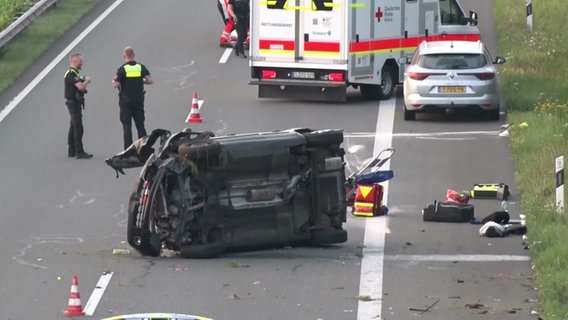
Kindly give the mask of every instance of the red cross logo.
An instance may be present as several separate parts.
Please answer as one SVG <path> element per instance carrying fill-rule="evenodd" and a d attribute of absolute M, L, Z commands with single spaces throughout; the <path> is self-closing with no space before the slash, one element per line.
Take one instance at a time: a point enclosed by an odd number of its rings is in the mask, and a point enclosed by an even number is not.
<path fill-rule="evenodd" d="M 375 15 L 377 19 L 377 22 L 381 22 L 380 21 L 383 16 L 383 12 L 382 12 L 380 7 L 379 6 Z"/>

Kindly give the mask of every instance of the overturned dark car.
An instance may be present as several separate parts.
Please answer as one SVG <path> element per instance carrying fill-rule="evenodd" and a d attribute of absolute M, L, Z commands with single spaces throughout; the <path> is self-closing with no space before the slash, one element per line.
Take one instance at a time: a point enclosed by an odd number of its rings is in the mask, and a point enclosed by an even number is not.
<path fill-rule="evenodd" d="M 258 247 L 289 245 L 323 245 L 347 242 L 347 232 L 341 227 L 346 220 L 346 194 L 344 165 L 343 134 L 341 130 L 327 130 L 293 129 L 269 132 L 215 136 L 210 132 L 193 132 L 189 128 L 176 134 L 160 129 L 137 141 L 126 150 L 106 160 L 108 165 L 124 175 L 123 169 L 144 166 L 129 197 L 127 237 L 130 245 L 144 256 L 160 256 L 162 249 L 175 250 L 185 258 L 210 258 L 232 249 L 240 250 Z M 154 150 L 153 145 L 159 141 L 159 150 Z"/>

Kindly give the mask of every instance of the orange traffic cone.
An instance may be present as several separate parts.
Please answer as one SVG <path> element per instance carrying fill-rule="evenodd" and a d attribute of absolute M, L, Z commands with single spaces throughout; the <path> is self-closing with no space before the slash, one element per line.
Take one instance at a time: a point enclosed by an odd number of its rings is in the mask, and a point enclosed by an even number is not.
<path fill-rule="evenodd" d="M 78 290 L 78 278 L 75 274 L 72 279 L 72 283 L 68 305 L 67 309 L 64 313 L 65 316 L 84 316 L 85 314 L 82 309 L 81 301 L 80 298 L 80 294 Z"/>
<path fill-rule="evenodd" d="M 197 96 L 197 92 L 194 92 L 191 109 L 189 114 L 185 121 L 188 123 L 202 123 L 203 121 L 199 111 L 199 105 Z"/>

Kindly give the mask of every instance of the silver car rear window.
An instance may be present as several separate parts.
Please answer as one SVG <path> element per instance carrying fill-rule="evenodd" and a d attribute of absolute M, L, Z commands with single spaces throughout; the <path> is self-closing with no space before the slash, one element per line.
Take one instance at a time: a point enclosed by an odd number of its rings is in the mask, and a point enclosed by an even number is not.
<path fill-rule="evenodd" d="M 481 54 L 428 54 L 426 55 L 421 55 L 418 60 L 417 64 L 421 67 L 429 69 L 474 69 L 484 67 L 487 63 L 485 56 Z"/>

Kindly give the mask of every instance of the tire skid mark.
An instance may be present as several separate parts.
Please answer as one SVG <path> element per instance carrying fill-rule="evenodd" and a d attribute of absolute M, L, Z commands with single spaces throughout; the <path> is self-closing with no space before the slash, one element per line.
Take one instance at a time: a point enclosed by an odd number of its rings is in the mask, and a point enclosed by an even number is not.
<path fill-rule="evenodd" d="M 71 206 L 89 205 L 94 204 L 96 200 L 93 196 L 97 194 L 85 194 L 80 191 L 82 190 L 76 190 L 76 194 L 69 199 L 66 204 L 59 204 L 55 206 L 59 209 L 62 209 Z M 84 198 L 89 198 L 87 199 Z"/>
<path fill-rule="evenodd" d="M 25 259 L 26 253 L 33 248 L 39 246 L 49 244 L 72 244 L 83 243 L 84 241 L 83 237 L 63 236 L 52 236 L 48 237 L 32 237 L 33 240 L 25 243 L 24 247 L 16 250 L 18 253 L 11 258 L 22 265 L 30 266 L 34 268 L 43 269 L 48 269 L 48 267 Z M 42 261 L 39 257 L 37 261 Z"/>

